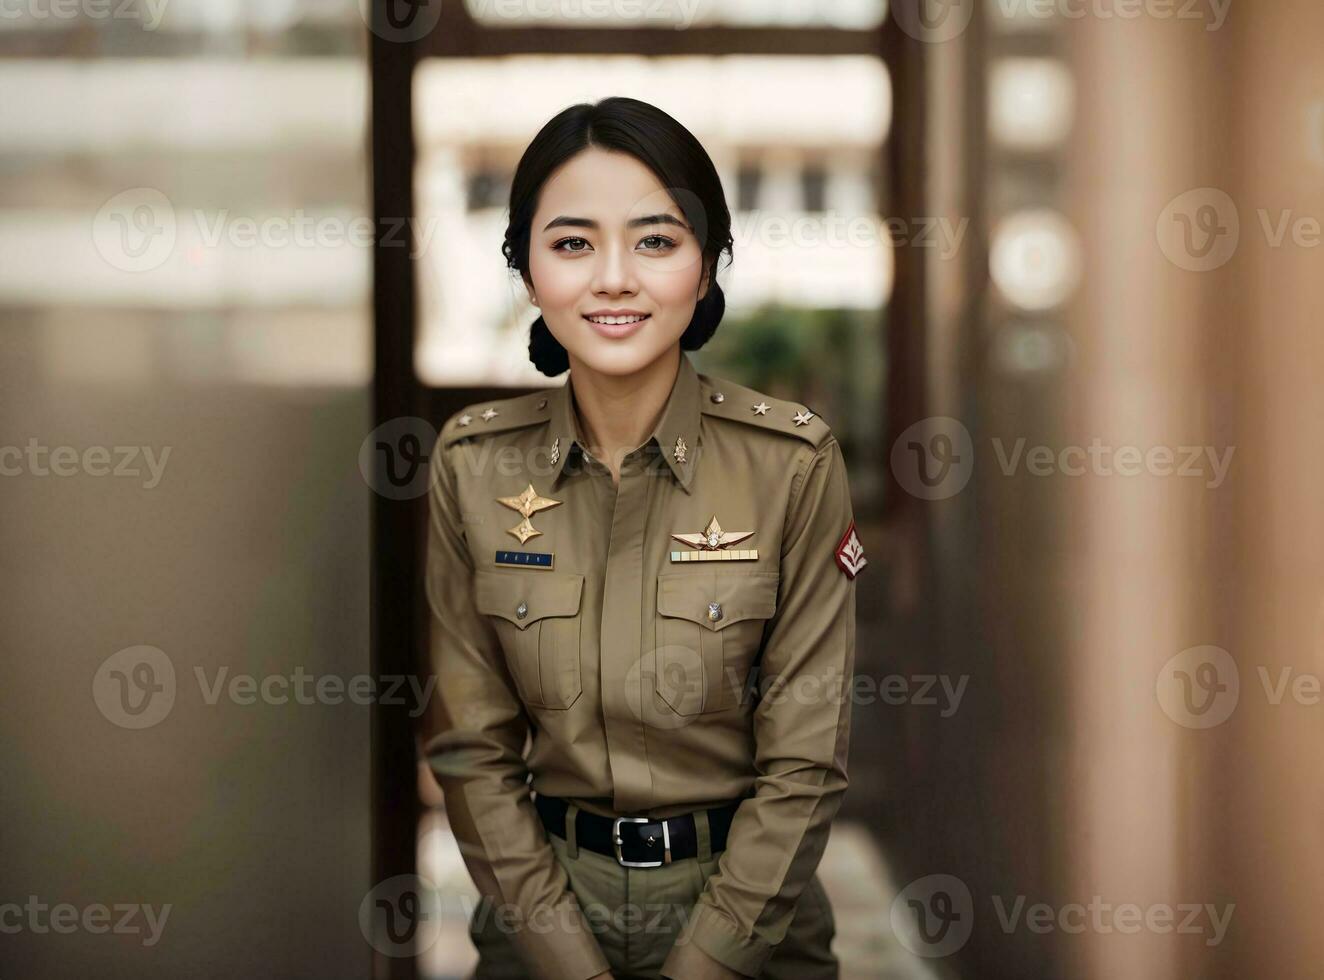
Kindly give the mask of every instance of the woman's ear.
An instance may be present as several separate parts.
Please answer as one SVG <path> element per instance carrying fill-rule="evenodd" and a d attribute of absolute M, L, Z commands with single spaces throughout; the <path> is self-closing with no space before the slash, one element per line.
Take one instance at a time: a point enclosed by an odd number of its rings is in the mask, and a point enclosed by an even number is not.
<path fill-rule="evenodd" d="M 705 260 L 704 267 L 704 273 L 699 284 L 697 300 L 701 301 L 706 298 L 709 291 L 712 278 L 712 263 Z"/>
<path fill-rule="evenodd" d="M 526 277 L 522 277 L 522 280 L 526 288 L 526 292 L 532 305 L 537 305 L 536 297 L 530 280 Z"/>

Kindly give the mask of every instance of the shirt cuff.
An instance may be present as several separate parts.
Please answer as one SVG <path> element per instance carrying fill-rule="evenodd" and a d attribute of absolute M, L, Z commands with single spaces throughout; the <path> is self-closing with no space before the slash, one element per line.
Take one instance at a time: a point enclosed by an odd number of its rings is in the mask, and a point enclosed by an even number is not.
<path fill-rule="evenodd" d="M 516 936 L 521 954 L 531 975 L 539 980 L 587 980 L 611 969 L 610 965 L 574 898 L 568 894 L 555 907 L 554 922 L 570 921 L 576 924 L 567 929 L 557 928 L 547 929 L 534 922 L 525 923 L 526 934 Z"/>
<path fill-rule="evenodd" d="M 714 906 L 696 901 L 691 917 L 670 951 L 661 971 L 662 975 L 673 980 L 729 980 L 731 972 L 750 977 L 758 976 L 773 951 L 772 945 L 761 939 L 743 936 L 733 920 Z"/>

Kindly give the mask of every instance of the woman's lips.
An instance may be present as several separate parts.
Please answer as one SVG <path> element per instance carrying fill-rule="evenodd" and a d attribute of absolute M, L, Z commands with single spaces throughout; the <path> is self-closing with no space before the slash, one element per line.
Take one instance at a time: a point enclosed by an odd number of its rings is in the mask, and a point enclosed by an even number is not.
<path fill-rule="evenodd" d="M 647 314 L 640 319 L 624 323 L 603 323 L 595 321 L 586 316 L 584 318 L 591 328 L 601 336 L 611 339 L 621 339 L 636 333 L 652 316 Z"/>

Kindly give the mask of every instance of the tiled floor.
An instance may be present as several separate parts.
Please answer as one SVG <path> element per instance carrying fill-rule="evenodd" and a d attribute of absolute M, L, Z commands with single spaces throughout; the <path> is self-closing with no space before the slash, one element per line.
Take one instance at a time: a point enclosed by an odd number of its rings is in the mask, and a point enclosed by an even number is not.
<path fill-rule="evenodd" d="M 896 939 L 890 924 L 890 911 L 895 892 L 884 859 L 867 830 L 857 822 L 836 821 L 818 873 L 832 903 L 837 932 L 834 948 L 842 967 L 840 980 L 933 980 L 937 977 L 925 961 L 913 955 Z"/>

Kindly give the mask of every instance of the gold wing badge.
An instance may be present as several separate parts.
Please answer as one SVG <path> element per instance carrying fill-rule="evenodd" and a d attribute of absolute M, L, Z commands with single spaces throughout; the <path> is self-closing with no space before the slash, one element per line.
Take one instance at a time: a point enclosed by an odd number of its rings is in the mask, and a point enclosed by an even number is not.
<path fill-rule="evenodd" d="M 672 551 L 669 558 L 673 562 L 709 561 L 741 561 L 758 559 L 758 549 L 727 550 L 731 545 L 739 543 L 754 535 L 755 531 L 744 531 L 732 532 L 724 531 L 714 515 L 702 533 L 673 533 L 671 537 L 698 550 L 690 551 Z"/>

